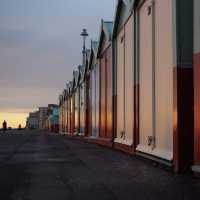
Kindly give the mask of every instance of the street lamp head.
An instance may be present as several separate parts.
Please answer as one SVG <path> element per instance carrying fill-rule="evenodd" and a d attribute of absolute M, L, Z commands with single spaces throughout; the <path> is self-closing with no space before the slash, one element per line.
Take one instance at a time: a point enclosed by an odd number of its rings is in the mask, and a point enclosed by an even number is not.
<path fill-rule="evenodd" d="M 87 29 L 83 29 L 81 35 L 83 38 L 84 39 L 86 39 L 87 35 L 88 37 Z"/>

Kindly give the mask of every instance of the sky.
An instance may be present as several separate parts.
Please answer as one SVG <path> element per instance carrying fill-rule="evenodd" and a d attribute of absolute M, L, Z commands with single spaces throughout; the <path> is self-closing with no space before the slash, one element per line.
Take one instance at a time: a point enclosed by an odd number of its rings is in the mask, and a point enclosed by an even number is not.
<path fill-rule="evenodd" d="M 99 36 L 100 26 L 101 19 L 112 21 L 114 14 L 116 0 L 0 0 L 0 122 L 5 119 L 14 127 L 20 123 L 24 125 L 28 112 L 35 110 L 40 106 L 45 106 L 50 103 L 58 103 L 58 96 L 62 91 L 65 86 L 67 81 L 72 79 L 72 72 L 81 62 L 81 58 L 82 38 L 79 36 L 83 28 L 87 28 L 89 35 L 87 43 L 88 48 L 91 39 L 97 40 Z"/>

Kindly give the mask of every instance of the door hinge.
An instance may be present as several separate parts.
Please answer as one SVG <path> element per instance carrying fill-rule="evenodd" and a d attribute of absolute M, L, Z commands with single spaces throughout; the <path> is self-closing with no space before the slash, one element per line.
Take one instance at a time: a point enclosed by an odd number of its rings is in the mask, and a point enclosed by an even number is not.
<path fill-rule="evenodd" d="M 148 146 L 152 146 L 153 149 L 155 145 L 155 136 L 148 136 Z"/>
<path fill-rule="evenodd" d="M 121 138 L 125 140 L 126 138 L 125 131 L 121 131 L 120 134 L 121 134 Z"/>

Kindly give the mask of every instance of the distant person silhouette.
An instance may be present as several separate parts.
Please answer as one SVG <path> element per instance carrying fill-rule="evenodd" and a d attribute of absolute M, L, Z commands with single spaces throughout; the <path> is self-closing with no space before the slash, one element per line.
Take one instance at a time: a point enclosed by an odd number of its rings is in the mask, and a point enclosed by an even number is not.
<path fill-rule="evenodd" d="M 22 130 L 21 124 L 20 125 L 19 123 L 18 130 Z"/>
<path fill-rule="evenodd" d="M 3 126 L 3 131 L 4 133 L 7 129 L 7 123 L 4 119 Z"/>

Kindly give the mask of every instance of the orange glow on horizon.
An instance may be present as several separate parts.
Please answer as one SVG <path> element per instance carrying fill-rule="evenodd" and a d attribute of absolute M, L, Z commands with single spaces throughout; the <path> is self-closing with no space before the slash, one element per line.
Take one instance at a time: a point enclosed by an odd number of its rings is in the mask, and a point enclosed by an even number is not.
<path fill-rule="evenodd" d="M 16 113 L 4 112 L 0 112 L 0 128 L 2 128 L 2 124 L 5 119 L 7 123 L 7 127 L 17 128 L 19 125 L 20 123 L 22 127 L 25 127 L 26 125 L 26 119 L 28 116 L 28 114 L 26 113 Z"/>

